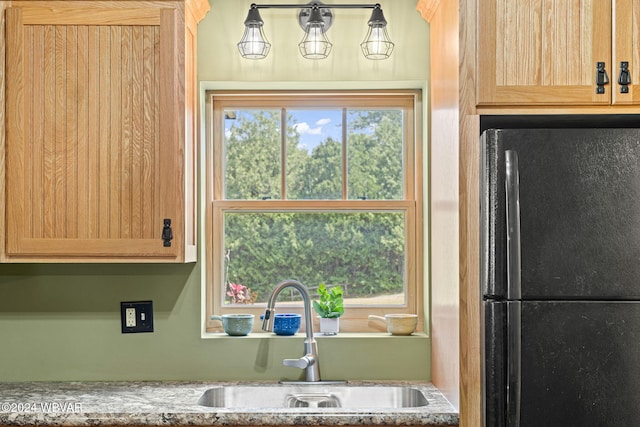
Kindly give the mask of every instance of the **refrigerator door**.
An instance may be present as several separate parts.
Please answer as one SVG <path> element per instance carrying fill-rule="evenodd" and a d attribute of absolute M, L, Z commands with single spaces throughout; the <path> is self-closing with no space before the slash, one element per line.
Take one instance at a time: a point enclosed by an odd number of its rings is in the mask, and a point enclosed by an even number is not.
<path fill-rule="evenodd" d="M 552 299 L 623 300 L 640 299 L 640 129 L 504 129 L 485 131 L 482 136 L 481 194 L 482 242 L 482 292 L 486 297 L 507 298 L 509 293 L 523 299 Z M 519 269 L 521 289 L 509 291 L 507 275 L 510 270 Z M 508 226 L 507 206 L 509 202 L 518 207 L 519 223 Z M 510 233 L 517 224 L 518 247 L 509 254 L 507 243 Z M 518 188 L 507 189 L 510 174 Z M 507 266 L 507 260 L 514 260 L 522 264 Z"/>
<path fill-rule="evenodd" d="M 497 316 L 520 318 L 520 341 L 515 348 L 509 348 L 509 341 L 485 344 L 487 372 L 492 378 L 485 383 L 485 426 L 498 427 L 559 427 L 574 426 L 589 427 L 637 425 L 640 415 L 640 302 L 540 302 L 498 302 L 508 311 Z M 510 378 L 509 365 L 518 366 L 520 378 Z M 507 320 L 506 331 L 493 331 L 486 334 L 507 337 L 510 333 Z M 491 353 L 493 349 L 506 354 L 505 363 Z"/>
<path fill-rule="evenodd" d="M 507 377 L 508 346 L 507 331 L 507 303 L 503 301 L 490 301 L 483 304 L 484 333 L 483 340 L 483 363 L 482 378 L 483 384 L 484 426 L 499 427 L 507 427 L 507 413 L 514 414 L 518 412 L 515 408 L 507 411 L 507 400 L 514 401 L 508 396 Z"/>

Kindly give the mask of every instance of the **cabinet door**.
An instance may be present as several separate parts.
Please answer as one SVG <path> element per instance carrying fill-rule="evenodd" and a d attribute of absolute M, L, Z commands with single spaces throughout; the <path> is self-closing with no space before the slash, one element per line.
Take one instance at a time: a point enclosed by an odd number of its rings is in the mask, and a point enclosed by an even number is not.
<path fill-rule="evenodd" d="M 612 71 L 613 93 L 613 103 L 622 105 L 625 104 L 640 104 L 640 53 L 639 49 L 640 43 L 640 3 L 634 0 L 614 0 L 615 19 L 614 22 L 614 45 Z M 618 82 L 623 68 L 623 63 L 626 63 L 630 84 L 625 87 Z"/>
<path fill-rule="evenodd" d="M 598 62 L 604 62 L 609 79 L 613 83 L 611 57 L 611 0 L 479 0 L 478 13 L 479 24 L 478 45 L 478 105 L 580 105 L 609 104 L 614 85 L 610 83 L 604 86 L 604 93 L 596 93 L 596 71 Z"/>
<path fill-rule="evenodd" d="M 136 8 L 128 1 L 126 7 L 109 7 L 97 10 L 87 5 L 100 2 L 74 2 L 72 6 L 47 7 L 45 2 L 37 2 L 38 6 L 10 8 L 6 12 L 7 31 L 6 256 L 20 258 L 96 260 L 177 260 L 182 237 L 176 232 L 170 246 L 162 244 L 164 219 L 172 219 L 174 230 L 181 228 L 183 214 L 179 209 L 183 195 L 181 172 L 177 107 L 183 88 L 177 81 L 176 64 L 176 9 Z"/>

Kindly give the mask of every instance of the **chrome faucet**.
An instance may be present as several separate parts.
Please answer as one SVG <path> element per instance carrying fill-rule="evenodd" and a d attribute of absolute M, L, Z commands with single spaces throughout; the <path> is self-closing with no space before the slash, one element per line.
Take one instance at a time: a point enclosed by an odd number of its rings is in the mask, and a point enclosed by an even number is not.
<path fill-rule="evenodd" d="M 305 355 L 298 359 L 284 359 L 282 363 L 286 366 L 296 367 L 305 370 L 306 382 L 316 382 L 320 381 L 320 372 L 317 348 L 317 344 L 314 338 L 311 308 L 311 302 L 309 293 L 306 287 L 298 281 L 292 280 L 286 280 L 279 283 L 273 290 L 269 298 L 262 325 L 263 330 L 269 332 L 273 331 L 273 325 L 275 314 L 275 306 L 276 300 L 280 292 L 284 289 L 290 287 L 298 290 L 302 296 L 304 305 L 306 336 L 304 347 Z"/>

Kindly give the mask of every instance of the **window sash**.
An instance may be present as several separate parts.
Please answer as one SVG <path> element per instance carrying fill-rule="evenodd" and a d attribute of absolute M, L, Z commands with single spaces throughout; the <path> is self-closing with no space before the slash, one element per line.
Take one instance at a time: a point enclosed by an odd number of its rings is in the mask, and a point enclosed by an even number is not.
<path fill-rule="evenodd" d="M 220 314 L 244 312 L 256 314 L 255 330 L 260 330 L 259 316 L 264 313 L 264 305 L 258 304 L 249 306 L 237 305 L 225 305 L 221 288 L 224 284 L 224 235 L 224 212 L 350 211 L 403 212 L 405 216 L 406 244 L 405 305 L 348 306 L 341 320 L 341 332 L 357 332 L 381 330 L 379 323 L 368 323 L 369 314 L 382 315 L 390 313 L 418 313 L 422 319 L 423 293 L 423 283 L 421 175 L 419 134 L 416 130 L 417 104 L 414 110 L 414 98 L 419 98 L 415 92 L 400 95 L 371 94 L 325 94 L 311 100 L 295 95 L 271 94 L 267 97 L 250 93 L 240 96 L 221 93 L 210 94 L 207 99 L 210 120 L 207 137 L 207 241 L 207 320 L 213 313 Z M 403 109 L 404 135 L 403 165 L 404 169 L 404 200 L 347 200 L 343 191 L 343 200 L 224 200 L 224 174 L 222 149 L 224 142 L 222 132 L 215 133 L 215 123 L 223 123 L 222 113 L 225 109 L 245 107 L 250 109 L 269 108 L 320 108 L 324 106 L 334 108 L 396 108 L 400 105 Z M 280 300 L 276 306 L 279 311 L 302 313 L 301 303 L 294 306 Z M 208 331 L 219 330 L 219 323 L 208 320 L 206 326 Z"/>

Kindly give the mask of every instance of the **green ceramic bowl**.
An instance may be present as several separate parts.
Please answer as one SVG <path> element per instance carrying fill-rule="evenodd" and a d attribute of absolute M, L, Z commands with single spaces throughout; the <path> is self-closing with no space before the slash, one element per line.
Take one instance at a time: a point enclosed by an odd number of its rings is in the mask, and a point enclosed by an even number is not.
<path fill-rule="evenodd" d="M 252 330 L 255 315 L 251 314 L 225 314 L 221 316 L 217 315 L 210 316 L 212 320 L 218 320 L 222 322 L 223 328 L 226 333 L 231 336 L 247 336 Z"/>

